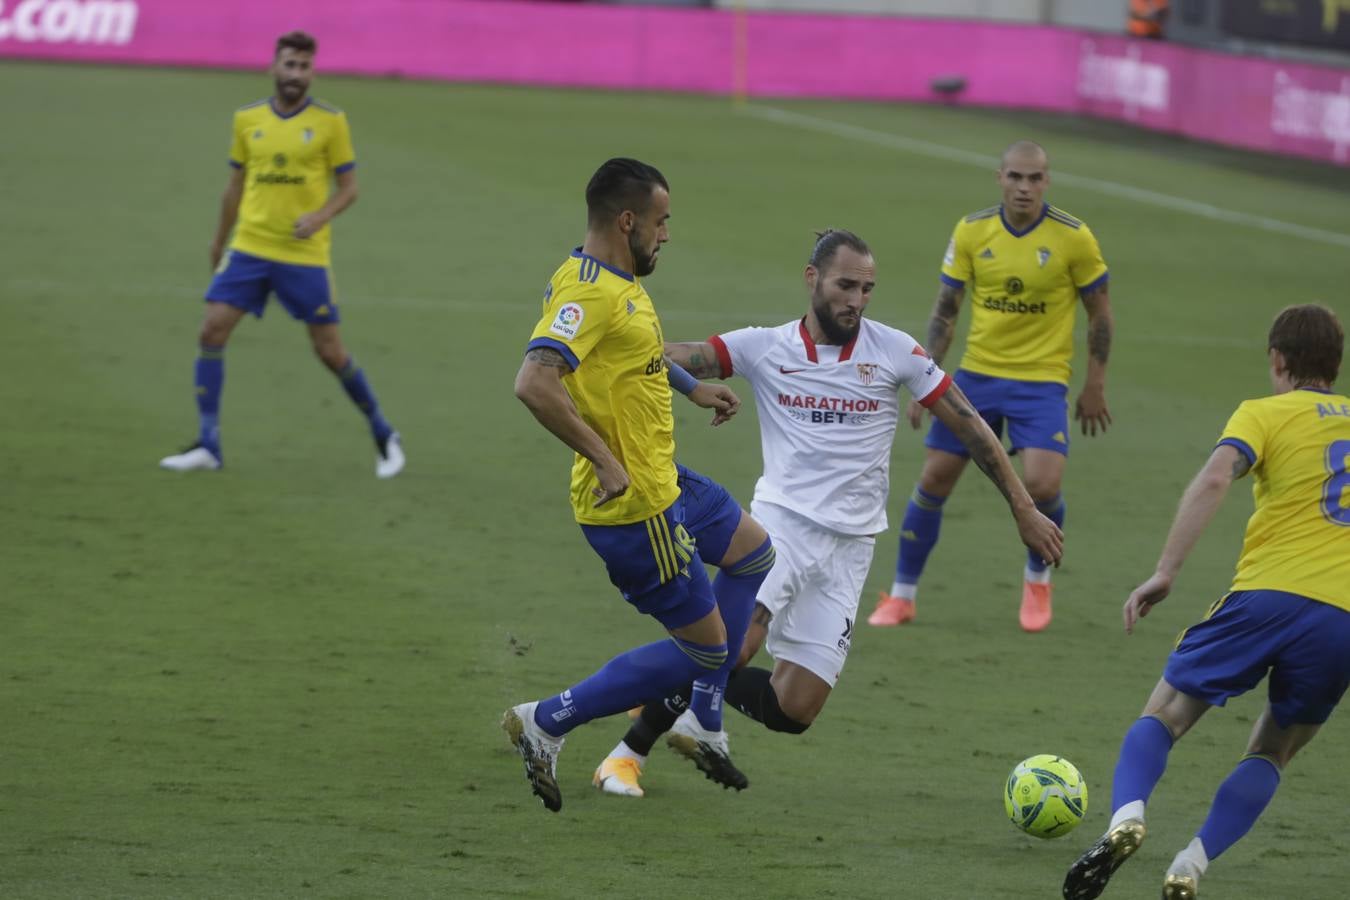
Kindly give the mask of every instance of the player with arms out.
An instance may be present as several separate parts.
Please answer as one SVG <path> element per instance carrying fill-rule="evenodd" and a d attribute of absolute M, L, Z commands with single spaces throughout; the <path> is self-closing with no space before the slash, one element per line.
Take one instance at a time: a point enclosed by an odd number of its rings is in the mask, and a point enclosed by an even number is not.
<path fill-rule="evenodd" d="M 1060 529 L 1036 509 L 997 438 L 957 386 L 909 335 L 863 316 L 875 285 L 875 265 L 869 246 L 851 231 L 831 230 L 819 234 L 803 274 L 810 302 L 805 315 L 775 328 L 743 328 L 697 343 L 666 344 L 669 357 L 698 377 L 745 377 L 754 389 L 759 414 L 764 471 L 756 486 L 751 512 L 773 537 L 778 560 L 759 592 L 753 623 L 740 655 L 747 662 L 764 642 L 775 661 L 773 671 L 749 666 L 732 674 L 725 688 L 726 701 L 772 730 L 796 734 L 807 730 L 822 709 L 838 679 L 850 648 L 853 624 L 878 533 L 885 531 L 890 453 L 901 411 L 899 391 L 903 388 L 945 422 L 1008 501 L 1021 538 L 1041 560 L 1058 562 L 1062 548 Z M 677 697 L 648 704 L 610 758 L 629 752 L 646 755 L 659 735 L 674 727 L 670 745 L 719 782 L 716 756 L 725 750 L 725 736 L 710 732 L 697 715 L 681 715 Z M 709 678 L 694 684 L 693 697 L 721 691 Z"/>
<path fill-rule="evenodd" d="M 1062 527 L 1066 508 L 1060 490 L 1069 442 L 1066 395 L 1072 357 L 1075 310 L 1079 299 L 1088 312 L 1088 372 L 1074 409 L 1084 434 L 1104 432 L 1111 421 L 1105 398 L 1105 378 L 1113 331 L 1107 271 L 1096 240 L 1086 224 L 1043 201 L 1051 179 L 1045 149 L 1030 141 L 1019 141 L 1005 149 L 997 175 L 1003 196 L 1001 204 L 966 216 L 957 223 L 943 262 L 939 294 L 928 324 L 927 349 L 939 363 L 945 358 L 967 286 L 972 294 L 972 316 L 966 351 L 954 379 L 998 435 L 1006 425 L 1012 452 L 1022 455 L 1025 484 L 1038 508 Z M 913 620 L 919 579 L 940 532 L 942 509 L 969 461 L 969 454 L 945 423 L 938 419 L 927 434 L 925 462 L 902 521 L 895 581 L 867 621 L 873 626 L 893 626 Z M 1052 617 L 1050 570 L 1034 553 L 1027 554 L 1019 621 L 1026 631 L 1041 631 Z M 916 429 L 921 423 L 922 407 L 911 402 L 907 417 Z"/>
<path fill-rule="evenodd" d="M 713 675 L 733 664 L 753 606 L 756 571 L 772 564 L 773 549 L 766 533 L 709 481 L 675 465 L 671 384 L 700 406 L 717 410 L 714 425 L 735 413 L 739 401 L 724 386 L 700 384 L 686 372 L 666 364 L 660 320 L 640 278 L 653 273 L 661 247 L 668 239 L 669 185 L 658 169 L 636 160 L 616 157 L 601 165 L 587 185 L 588 226 L 585 240 L 554 273 L 545 291 L 543 311 L 515 381 L 515 393 L 544 427 L 575 452 L 570 491 L 574 515 L 589 543 L 606 564 L 610 579 L 634 608 L 660 621 L 671 637 L 618 655 L 586 679 L 553 696 L 507 709 L 501 724 L 524 761 L 527 781 L 549 810 L 562 808 L 555 763 L 566 733 L 589 720 L 619 712 L 688 684 L 698 675 Z M 729 572 L 712 587 L 687 524 L 696 524 Z M 623 784 L 616 772 L 596 772 L 596 782 Z"/>
<path fill-rule="evenodd" d="M 1111 822 L 1105 835 L 1074 863 L 1064 882 L 1063 896 L 1071 900 L 1099 897 L 1114 870 L 1137 851 L 1146 834 L 1145 805 L 1164 772 L 1170 749 L 1211 708 L 1255 688 L 1268 674 L 1268 702 L 1251 733 L 1245 755 L 1218 790 L 1203 826 L 1167 869 L 1162 895 L 1167 900 L 1192 900 L 1209 864 L 1248 832 L 1276 792 L 1284 768 L 1329 717 L 1350 684 L 1350 426 L 1350 397 L 1331 392 L 1343 355 L 1344 333 L 1333 312 L 1317 304 L 1285 308 L 1276 318 L 1268 334 L 1268 367 L 1275 395 L 1241 403 L 1227 423 L 1212 454 L 1183 495 L 1154 574 L 1130 594 L 1123 611 L 1126 634 L 1170 593 L 1183 563 L 1236 480 L 1252 472 L 1254 504 L 1230 591 L 1213 603 L 1203 620 L 1182 634 L 1141 714 L 1124 737 L 1114 775 Z"/>
<path fill-rule="evenodd" d="M 224 349 L 233 331 L 246 312 L 260 318 L 271 292 L 293 318 L 305 322 L 315 352 L 368 421 L 377 450 L 376 477 L 396 476 L 406 464 L 399 435 L 384 417 L 364 373 L 345 348 L 339 332 L 339 314 L 330 266 L 331 220 L 355 202 L 358 194 L 354 155 L 347 118 L 343 112 L 309 96 L 317 43 L 313 37 L 297 30 L 278 38 L 271 70 L 276 94 L 235 111 L 229 163 L 232 171 L 222 200 L 218 229 L 208 252 L 215 275 L 206 292 L 206 312 L 200 335 L 194 382 L 199 415 L 198 438 L 183 452 L 161 459 L 161 467 L 177 471 L 221 469 L 223 461 L 219 424 L 220 399 L 224 381 Z M 329 193 L 330 174 L 337 188 Z M 235 232 L 227 254 L 226 241 Z"/>

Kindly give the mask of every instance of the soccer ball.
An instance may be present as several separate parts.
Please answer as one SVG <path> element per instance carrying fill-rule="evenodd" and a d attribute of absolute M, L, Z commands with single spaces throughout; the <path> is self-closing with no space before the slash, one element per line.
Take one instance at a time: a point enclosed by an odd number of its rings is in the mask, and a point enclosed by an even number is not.
<path fill-rule="evenodd" d="M 1005 810 L 1012 823 L 1028 834 L 1044 839 L 1060 837 L 1070 832 L 1083 820 L 1088 805 L 1088 786 L 1075 766 L 1063 758 L 1049 754 L 1041 754 L 1029 758 L 1016 765 L 1007 781 L 1005 792 Z"/>

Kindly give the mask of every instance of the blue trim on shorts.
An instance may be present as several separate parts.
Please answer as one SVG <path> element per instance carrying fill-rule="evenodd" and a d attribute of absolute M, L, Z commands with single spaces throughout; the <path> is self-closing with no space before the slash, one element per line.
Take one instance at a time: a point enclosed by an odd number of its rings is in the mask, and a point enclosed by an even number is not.
<path fill-rule="evenodd" d="M 605 563 L 610 579 L 627 601 L 641 613 L 653 616 L 668 629 L 679 628 L 699 620 L 716 608 L 716 600 L 706 571 L 693 539 L 683 523 L 683 507 L 678 501 L 646 521 L 625 525 L 606 526 L 583 524 L 581 528 L 588 542 Z"/>
<path fill-rule="evenodd" d="M 1268 697 L 1275 720 L 1282 729 L 1295 724 L 1321 724 L 1329 718 L 1350 684 L 1350 612 L 1294 593 L 1272 590 L 1250 590 L 1230 593 L 1215 603 L 1202 621 L 1183 632 L 1167 663 L 1162 677 L 1177 690 L 1215 706 L 1223 706 L 1229 698 L 1251 691 L 1269 674 Z"/>
<path fill-rule="evenodd" d="M 718 566 L 726 554 L 742 515 L 740 506 L 727 490 L 715 481 L 677 463 L 678 483 L 685 527 L 695 540 L 700 558 L 707 564 Z"/>
<path fill-rule="evenodd" d="M 1060 382 L 1028 381 L 990 376 L 959 368 L 952 379 L 1000 439 L 1006 422 L 1011 450 L 1041 449 L 1068 454 L 1070 436 L 1066 385 Z M 968 458 L 969 452 L 957 436 L 939 419 L 933 418 L 924 446 Z"/>
<path fill-rule="evenodd" d="M 263 315 L 269 296 L 274 293 L 281 304 L 293 318 L 312 324 L 333 324 L 341 320 L 333 289 L 331 274 L 329 267 L 294 264 L 276 261 L 235 250 L 230 250 L 225 264 L 212 279 L 204 297 L 205 301 L 224 303 L 244 310 L 259 318 Z"/>

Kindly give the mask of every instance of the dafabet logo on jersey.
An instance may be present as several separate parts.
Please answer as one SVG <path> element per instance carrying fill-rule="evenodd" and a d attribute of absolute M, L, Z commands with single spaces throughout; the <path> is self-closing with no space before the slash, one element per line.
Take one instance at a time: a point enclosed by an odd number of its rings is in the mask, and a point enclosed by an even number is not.
<path fill-rule="evenodd" d="M 553 322 L 550 327 L 550 331 L 569 340 L 575 338 L 584 318 L 584 310 L 576 303 L 567 303 L 560 308 Z"/>

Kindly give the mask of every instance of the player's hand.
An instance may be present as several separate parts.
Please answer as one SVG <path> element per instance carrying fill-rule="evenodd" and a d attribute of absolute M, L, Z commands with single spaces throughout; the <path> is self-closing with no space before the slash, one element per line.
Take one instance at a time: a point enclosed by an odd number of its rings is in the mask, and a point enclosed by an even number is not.
<path fill-rule="evenodd" d="M 1080 422 L 1083 435 L 1095 436 L 1099 429 L 1104 434 L 1112 420 L 1105 399 L 1104 388 L 1099 385 L 1086 385 L 1077 397 L 1074 418 Z"/>
<path fill-rule="evenodd" d="M 730 388 L 720 384 L 701 383 L 687 395 L 689 400 L 699 407 L 715 410 L 711 425 L 717 426 L 731 419 L 739 410 L 741 402 L 739 398 Z"/>
<path fill-rule="evenodd" d="M 1172 585 L 1172 577 L 1156 571 L 1149 579 L 1135 589 L 1129 596 L 1123 608 L 1124 625 L 1126 634 L 1131 634 L 1138 620 L 1146 616 L 1154 605 L 1161 602 L 1169 595 Z"/>
<path fill-rule="evenodd" d="M 1035 553 L 1048 565 L 1052 564 L 1058 568 L 1063 552 L 1063 534 L 1059 527 L 1050 519 L 1036 509 L 1032 508 L 1017 517 L 1017 526 L 1021 539 L 1028 549 Z"/>
<path fill-rule="evenodd" d="M 299 239 L 306 239 L 310 237 L 322 228 L 327 223 L 318 212 L 304 214 L 296 220 L 293 230 L 293 236 Z"/>
<path fill-rule="evenodd" d="M 210 245 L 208 253 L 212 272 L 218 271 L 224 252 L 224 247 L 223 243 L 213 240 Z"/>
<path fill-rule="evenodd" d="M 596 474 L 600 483 L 599 487 L 592 489 L 592 493 L 597 499 L 594 507 L 599 507 L 624 494 L 630 485 L 630 477 L 616 459 L 611 465 L 595 465 Z"/>
<path fill-rule="evenodd" d="M 911 399 L 906 410 L 906 416 L 913 429 L 917 430 L 921 427 L 923 415 L 925 408 L 917 400 Z"/>

